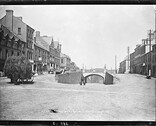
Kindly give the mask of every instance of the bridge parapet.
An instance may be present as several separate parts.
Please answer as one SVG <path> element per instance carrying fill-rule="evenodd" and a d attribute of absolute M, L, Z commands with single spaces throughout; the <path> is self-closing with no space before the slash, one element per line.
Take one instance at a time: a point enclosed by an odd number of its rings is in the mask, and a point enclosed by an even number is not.
<path fill-rule="evenodd" d="M 84 78 L 85 77 L 91 75 L 98 75 L 104 77 L 105 77 L 105 73 L 97 73 L 91 72 L 93 73 L 89 72 L 91 73 L 88 72 L 87 73 L 83 73 Z"/>

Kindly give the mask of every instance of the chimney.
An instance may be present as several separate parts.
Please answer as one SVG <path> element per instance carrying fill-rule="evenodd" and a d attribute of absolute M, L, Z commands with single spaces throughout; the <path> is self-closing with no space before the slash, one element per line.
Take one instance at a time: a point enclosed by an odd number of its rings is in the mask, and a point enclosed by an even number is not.
<path fill-rule="evenodd" d="M 18 19 L 22 21 L 22 17 L 17 17 Z"/>
<path fill-rule="evenodd" d="M 61 53 L 61 46 L 63 45 L 59 44 L 59 49 Z"/>
<path fill-rule="evenodd" d="M 12 31 L 13 31 L 13 10 L 6 10 L 6 20 L 5 24 L 6 22 L 6 27 Z"/>
<path fill-rule="evenodd" d="M 36 31 L 36 37 L 40 37 L 40 31 Z"/>

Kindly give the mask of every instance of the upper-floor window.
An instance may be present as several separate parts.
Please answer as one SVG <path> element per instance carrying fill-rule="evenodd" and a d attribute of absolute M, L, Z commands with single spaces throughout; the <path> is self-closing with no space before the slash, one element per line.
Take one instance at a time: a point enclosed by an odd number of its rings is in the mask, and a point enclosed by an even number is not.
<path fill-rule="evenodd" d="M 63 63 L 63 57 L 61 60 L 61 63 Z"/>
<path fill-rule="evenodd" d="M 18 28 L 18 34 L 21 35 L 21 28 Z"/>

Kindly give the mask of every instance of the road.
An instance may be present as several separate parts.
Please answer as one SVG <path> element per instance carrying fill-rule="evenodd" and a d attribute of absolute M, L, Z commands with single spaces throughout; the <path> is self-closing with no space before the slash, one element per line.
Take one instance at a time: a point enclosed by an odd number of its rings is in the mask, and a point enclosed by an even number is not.
<path fill-rule="evenodd" d="M 144 76 L 132 74 L 120 74 L 114 75 L 120 80 L 115 80 L 114 85 L 107 85 L 95 83 L 88 83 L 84 86 L 80 86 L 79 84 L 67 84 L 57 83 L 54 78 L 54 75 L 50 74 L 43 75 L 39 75 L 35 77 L 34 84 L 25 84 L 17 85 L 9 84 L 9 79 L 0 77 L 0 119 L 3 120 L 57 120 L 92 121 L 155 121 L 155 109 L 156 105 L 155 100 L 155 79 L 146 79 Z"/>

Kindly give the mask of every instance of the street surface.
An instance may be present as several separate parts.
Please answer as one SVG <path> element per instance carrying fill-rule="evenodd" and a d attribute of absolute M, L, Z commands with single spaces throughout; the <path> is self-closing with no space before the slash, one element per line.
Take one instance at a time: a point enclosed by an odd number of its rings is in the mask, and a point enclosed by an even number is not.
<path fill-rule="evenodd" d="M 54 75 L 50 74 L 36 76 L 34 80 L 36 82 L 33 84 L 23 84 L 19 85 L 9 84 L 10 80 L 5 77 L 0 77 L 0 119 L 3 120 L 54 120 L 86 121 L 134 121 L 155 121 L 155 110 L 156 106 L 155 99 L 155 79 L 146 79 L 145 76 L 134 74 L 120 74 L 114 75 L 120 79 L 115 79 L 114 85 L 107 85 L 95 83 L 88 83 L 84 86 L 80 86 L 79 84 L 65 84 L 57 83 L 54 78 Z"/>

